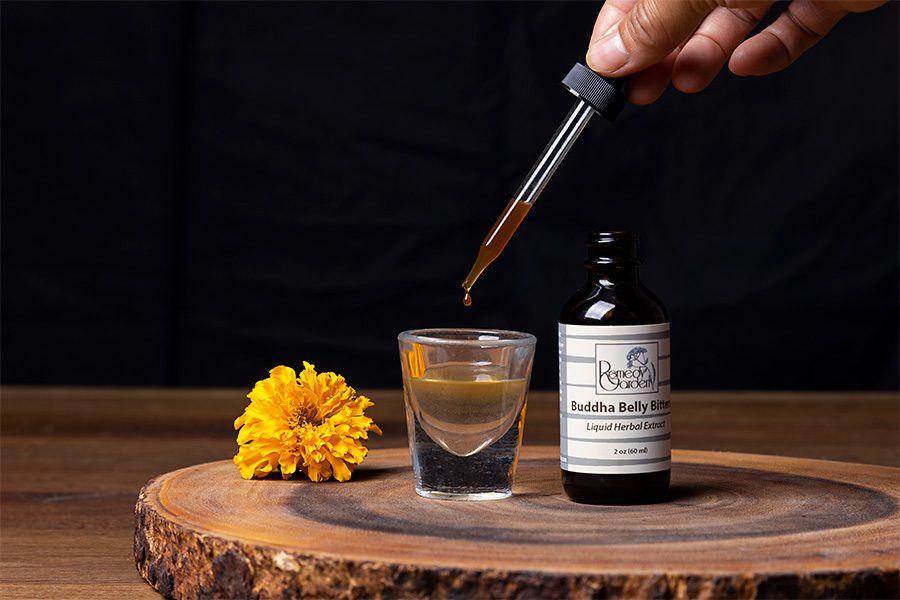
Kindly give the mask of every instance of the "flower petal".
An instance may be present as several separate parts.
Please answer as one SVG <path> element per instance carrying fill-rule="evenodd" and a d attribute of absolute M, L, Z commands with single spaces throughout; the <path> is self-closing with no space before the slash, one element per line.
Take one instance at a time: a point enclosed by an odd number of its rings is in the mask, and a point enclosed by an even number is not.
<path fill-rule="evenodd" d="M 335 479 L 341 483 L 350 479 L 352 472 L 343 460 L 336 458 L 327 453 L 326 457 L 331 466 Z"/>
<path fill-rule="evenodd" d="M 326 462 L 316 462 L 306 467 L 307 476 L 312 481 L 317 482 L 324 481 L 330 478 L 331 474 L 331 466 Z"/>
<path fill-rule="evenodd" d="M 286 384 L 296 380 L 296 373 L 292 368 L 281 365 L 279 365 L 270 370 L 270 377 L 283 384 Z"/>

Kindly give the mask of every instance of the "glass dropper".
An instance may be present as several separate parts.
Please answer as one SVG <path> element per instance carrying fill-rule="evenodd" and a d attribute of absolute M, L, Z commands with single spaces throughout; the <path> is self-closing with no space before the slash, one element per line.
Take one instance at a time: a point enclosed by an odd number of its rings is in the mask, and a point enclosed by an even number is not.
<path fill-rule="evenodd" d="M 573 106 L 523 181 L 513 197 L 515 201 L 530 204 L 535 202 L 587 124 L 594 113 L 594 109 L 584 100 L 579 99 Z"/>
<path fill-rule="evenodd" d="M 576 63 L 561 83 L 578 99 L 565 118 L 480 246 L 476 260 L 462 285 L 465 291 L 463 303 L 468 307 L 471 303 L 470 290 L 483 271 L 498 257 L 569 151 L 595 112 L 599 113 L 609 121 L 613 121 L 625 105 L 626 99 L 621 90 L 623 81 L 604 78 L 580 63 Z"/>

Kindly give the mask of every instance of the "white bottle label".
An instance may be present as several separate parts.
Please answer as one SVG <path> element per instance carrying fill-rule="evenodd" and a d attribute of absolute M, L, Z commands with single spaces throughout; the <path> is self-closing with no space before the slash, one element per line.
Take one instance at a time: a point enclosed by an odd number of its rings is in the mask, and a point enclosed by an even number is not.
<path fill-rule="evenodd" d="M 560 389 L 560 452 L 561 468 L 569 472 L 607 474 L 628 474 L 652 472 L 669 469 L 671 464 L 670 339 L 668 323 L 649 325 L 623 326 L 559 325 Z"/>

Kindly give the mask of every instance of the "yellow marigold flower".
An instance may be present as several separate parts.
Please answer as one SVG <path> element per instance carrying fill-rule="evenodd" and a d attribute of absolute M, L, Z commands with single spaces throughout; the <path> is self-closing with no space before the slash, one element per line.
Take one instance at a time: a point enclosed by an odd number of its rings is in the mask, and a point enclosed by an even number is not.
<path fill-rule="evenodd" d="M 304 369 L 298 377 L 293 369 L 282 365 L 272 369 L 268 378 L 258 382 L 248 396 L 251 402 L 234 422 L 239 450 L 233 460 L 244 479 L 263 477 L 278 469 L 286 480 L 299 469 L 313 481 L 323 481 L 332 477 L 341 482 L 350 479 L 352 472 L 368 453 L 364 445 L 370 431 L 381 435 L 381 430 L 363 411 L 374 404 L 366 396 L 357 396 L 355 390 L 347 384 L 343 377 L 332 372 L 317 374 L 314 365 L 304 362 Z"/>

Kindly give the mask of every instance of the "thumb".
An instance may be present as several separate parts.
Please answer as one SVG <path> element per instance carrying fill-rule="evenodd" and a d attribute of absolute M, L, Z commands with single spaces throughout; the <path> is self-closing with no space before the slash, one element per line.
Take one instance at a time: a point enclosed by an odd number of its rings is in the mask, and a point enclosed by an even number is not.
<path fill-rule="evenodd" d="M 662 60 L 687 38 L 716 6 L 717 2 L 710 0 L 637 0 L 623 18 L 607 32 L 597 32 L 601 36 L 591 40 L 587 56 L 587 64 L 595 71 L 604 75 L 620 77 L 642 70 Z"/>

